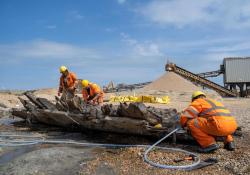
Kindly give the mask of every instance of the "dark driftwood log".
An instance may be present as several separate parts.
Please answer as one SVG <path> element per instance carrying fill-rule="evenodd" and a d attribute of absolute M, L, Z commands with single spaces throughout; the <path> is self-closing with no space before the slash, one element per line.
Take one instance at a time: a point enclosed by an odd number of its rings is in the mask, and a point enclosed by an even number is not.
<path fill-rule="evenodd" d="M 115 117 L 105 116 L 101 119 L 97 119 L 97 118 L 90 120 L 86 117 L 84 117 L 80 114 L 72 114 L 65 112 L 61 111 L 57 111 L 43 110 L 40 109 L 36 114 L 36 118 L 39 122 L 51 125 L 55 125 L 64 127 L 69 128 L 73 125 L 75 125 L 83 128 L 90 129 L 105 131 L 120 133 L 136 134 L 141 135 L 158 135 L 163 132 L 168 132 L 167 128 L 163 128 L 159 129 L 152 127 L 150 127 L 147 121 L 143 120 L 129 118 L 123 117 Z"/>
<path fill-rule="evenodd" d="M 36 121 L 47 124 L 60 126 L 70 128 L 73 126 L 77 126 L 81 128 L 122 133 L 144 135 L 159 135 L 163 133 L 169 132 L 173 127 L 174 119 L 177 112 L 175 109 L 160 109 L 152 107 L 147 107 L 142 103 L 135 103 L 115 105 L 108 104 L 101 107 L 91 105 L 83 104 L 79 97 L 66 102 L 62 101 L 58 98 L 56 103 L 61 105 L 59 109 L 57 105 L 53 104 L 46 99 L 41 98 L 37 98 L 32 94 L 26 94 L 32 102 L 20 98 L 20 100 L 23 104 L 31 121 Z M 25 112 L 15 110 L 12 114 L 21 118 L 25 118 Z M 154 125 L 159 123 L 163 124 L 161 128 L 155 128 Z"/>
<path fill-rule="evenodd" d="M 155 125 L 159 123 L 161 123 L 161 118 L 152 113 L 148 111 L 146 106 L 142 103 L 131 103 L 128 105 L 125 103 L 121 103 L 117 110 L 117 114 L 120 116 L 124 116 L 127 117 L 140 119 L 147 120 L 151 125 Z"/>
<path fill-rule="evenodd" d="M 37 109 L 37 107 L 30 102 L 30 101 L 22 99 L 23 98 L 19 97 L 18 98 L 23 105 L 27 110 L 28 111 L 33 112 L 31 111 L 36 111 Z"/>
<path fill-rule="evenodd" d="M 29 114 L 29 112 L 25 109 L 19 109 L 13 108 L 12 111 L 12 115 L 17 116 L 20 118 L 24 119 L 28 119 L 27 118 Z"/>
<path fill-rule="evenodd" d="M 37 100 L 37 98 L 30 92 L 28 91 L 23 94 L 33 103 L 39 108 L 42 109 L 46 109 L 46 107 L 41 103 Z"/>
<path fill-rule="evenodd" d="M 45 109 L 56 110 L 57 110 L 56 106 L 54 105 L 56 104 L 54 104 L 48 100 L 44 98 L 37 98 L 37 101 L 41 103 L 45 108 Z"/>

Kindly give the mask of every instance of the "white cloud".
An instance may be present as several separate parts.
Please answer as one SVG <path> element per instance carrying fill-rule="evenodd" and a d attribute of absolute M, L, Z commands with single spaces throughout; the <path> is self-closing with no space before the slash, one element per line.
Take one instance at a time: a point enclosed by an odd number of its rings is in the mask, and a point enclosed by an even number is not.
<path fill-rule="evenodd" d="M 225 45 L 223 46 L 216 47 L 212 47 L 209 49 L 207 50 L 210 52 L 226 52 L 230 53 L 235 52 L 246 51 L 250 50 L 250 42 L 248 41 L 240 41 L 242 42 L 237 42 L 233 44 L 229 44 L 229 45 L 225 43 Z"/>
<path fill-rule="evenodd" d="M 22 42 L 11 44 L 4 44 L 0 45 L 0 57 L 3 59 L 15 59 L 19 58 L 45 59 L 64 59 L 79 58 L 77 59 L 84 58 L 98 58 L 97 54 L 93 50 L 82 47 L 77 46 L 65 43 L 61 43 L 52 41 L 44 40 L 33 40 L 35 41 Z"/>
<path fill-rule="evenodd" d="M 127 1 L 125 0 L 117 0 L 118 3 L 121 4 L 125 3 Z"/>
<path fill-rule="evenodd" d="M 164 25 L 171 25 L 181 27 L 188 25 L 204 25 L 208 24 L 221 25 L 227 28 L 235 28 L 250 27 L 250 1 L 242 0 L 243 1 L 233 0 L 230 1 L 226 0 L 219 0 L 221 1 L 213 0 L 189 0 L 191 1 L 183 0 L 154 0 L 137 9 L 137 13 L 138 12 L 143 15 L 150 20 L 156 23 Z"/>
<path fill-rule="evenodd" d="M 106 32 L 112 32 L 116 31 L 116 28 L 108 27 L 104 29 Z"/>
<path fill-rule="evenodd" d="M 124 33 L 121 33 L 122 39 L 122 41 L 126 43 L 130 46 L 131 46 L 134 53 L 134 56 L 143 56 L 147 57 L 156 56 L 163 56 L 163 54 L 160 50 L 158 45 L 152 42 L 140 42 L 133 38 L 132 38 L 128 35 Z"/>
<path fill-rule="evenodd" d="M 71 11 L 70 10 L 69 14 L 71 17 L 72 18 L 77 20 L 81 20 L 85 17 L 82 15 L 81 15 L 79 11 L 75 10 Z"/>
<path fill-rule="evenodd" d="M 46 26 L 45 27 L 45 28 L 50 29 L 56 29 L 58 27 L 55 25 L 48 25 Z"/>

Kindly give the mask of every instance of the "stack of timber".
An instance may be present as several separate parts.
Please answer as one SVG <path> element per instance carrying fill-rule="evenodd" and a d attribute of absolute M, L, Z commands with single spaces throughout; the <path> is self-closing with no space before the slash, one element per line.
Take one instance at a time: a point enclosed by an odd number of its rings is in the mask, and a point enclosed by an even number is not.
<path fill-rule="evenodd" d="M 87 129 L 105 131 L 119 133 L 132 134 L 150 136 L 161 136 L 172 131 L 175 124 L 175 118 L 177 114 L 177 110 L 172 108 L 168 109 L 162 109 L 149 106 L 146 106 L 142 103 L 120 103 L 119 105 L 105 104 L 101 106 L 85 104 L 80 97 L 76 96 L 72 99 L 67 101 L 63 101 L 56 96 L 56 104 L 44 98 L 39 98 L 30 92 L 26 92 L 25 95 L 28 99 L 19 98 L 25 108 L 12 110 L 12 115 L 26 120 L 32 123 L 37 122 L 49 125 L 54 125 L 69 128 L 75 126 L 81 130 Z M 156 124 L 162 124 L 160 128 L 155 127 Z"/>

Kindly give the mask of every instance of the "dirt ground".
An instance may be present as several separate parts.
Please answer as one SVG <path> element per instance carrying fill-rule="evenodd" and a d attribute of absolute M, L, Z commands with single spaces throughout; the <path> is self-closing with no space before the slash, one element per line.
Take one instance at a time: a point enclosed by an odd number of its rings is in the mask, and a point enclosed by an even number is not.
<path fill-rule="evenodd" d="M 91 174 L 106 175 L 119 174 L 123 175 L 140 174 L 219 174 L 250 174 L 250 99 L 242 98 L 218 98 L 232 111 L 239 125 L 242 129 L 243 136 L 235 136 L 235 140 L 237 148 L 234 152 L 230 152 L 222 148 L 217 151 L 212 154 L 199 154 L 202 160 L 209 157 L 217 158 L 219 162 L 212 166 L 197 170 L 190 171 L 172 170 L 161 169 L 153 167 L 143 161 L 144 148 L 123 148 L 119 149 L 101 148 L 88 148 L 84 147 L 76 148 L 69 145 L 47 145 L 13 148 L 0 147 L 0 174 Z M 23 96 L 18 92 L 2 92 L 0 95 L 0 133 L 21 134 L 40 134 L 47 138 L 57 138 L 68 140 L 73 140 L 94 143 L 102 143 L 153 144 L 156 140 L 151 138 L 147 138 L 134 136 L 124 136 L 108 133 L 83 132 L 79 133 L 76 131 L 68 131 L 59 128 L 46 126 L 34 125 L 30 128 L 23 122 L 19 120 L 9 118 L 9 114 L 8 110 L 13 107 L 23 107 L 18 100 L 18 96 Z M 151 104 L 149 105 L 165 108 L 175 108 L 181 112 L 190 102 L 190 94 L 186 92 L 181 93 L 169 92 L 153 92 L 151 91 L 147 94 L 158 94 L 156 95 L 166 94 L 170 96 L 171 101 L 168 105 Z M 168 152 L 157 150 L 149 154 L 150 158 L 158 162 L 169 164 L 173 164 L 173 159 L 185 156 L 180 153 Z M 182 148 L 187 150 L 194 151 L 198 146 L 194 143 L 177 141 L 176 145 L 166 142 L 162 143 L 161 146 Z M 34 92 L 39 96 L 53 99 L 54 90 L 47 89 Z M 181 164 L 190 164 L 192 161 L 186 161 Z M 139 91 L 135 93 L 147 93 Z M 219 143 L 223 148 L 223 143 Z"/>

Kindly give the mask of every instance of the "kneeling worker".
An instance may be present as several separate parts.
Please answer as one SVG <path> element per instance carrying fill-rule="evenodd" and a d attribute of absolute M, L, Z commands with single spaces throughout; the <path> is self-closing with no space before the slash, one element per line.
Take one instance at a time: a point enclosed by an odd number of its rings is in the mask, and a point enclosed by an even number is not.
<path fill-rule="evenodd" d="M 61 99 L 64 100 L 69 100 L 73 98 L 75 94 L 76 86 L 77 82 L 77 78 L 75 74 L 73 72 L 69 72 L 67 68 L 68 67 L 62 66 L 61 65 L 60 70 L 61 75 L 60 80 L 58 94 L 58 96 L 60 96 L 62 92 L 62 96 Z"/>
<path fill-rule="evenodd" d="M 192 96 L 192 102 L 188 108 L 184 112 L 180 118 L 180 122 L 183 127 L 187 127 L 191 132 L 191 134 L 194 138 L 200 145 L 202 147 L 198 150 L 205 153 L 212 152 L 219 148 L 218 144 L 216 142 L 215 138 L 219 136 L 224 138 L 224 148 L 231 151 L 235 149 L 235 144 L 234 146 L 233 138 L 231 134 L 234 133 L 237 128 L 237 124 L 234 117 L 231 114 L 229 110 L 225 108 L 223 104 L 214 100 L 206 98 L 206 95 L 200 91 L 195 91 Z"/>
<path fill-rule="evenodd" d="M 97 84 L 93 83 L 91 83 L 87 80 L 82 80 L 82 92 L 83 98 L 86 103 L 99 104 L 103 103 L 104 94 L 103 92 Z"/>

